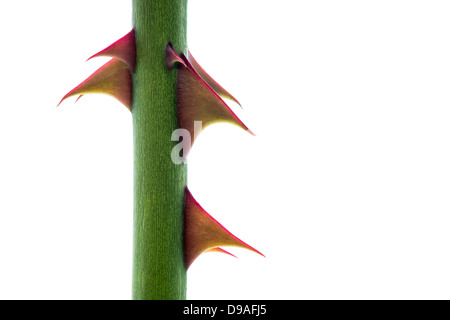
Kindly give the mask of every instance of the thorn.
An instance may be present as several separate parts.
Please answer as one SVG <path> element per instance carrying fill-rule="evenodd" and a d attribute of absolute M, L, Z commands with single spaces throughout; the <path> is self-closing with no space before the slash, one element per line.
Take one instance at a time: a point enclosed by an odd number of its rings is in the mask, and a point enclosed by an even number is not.
<path fill-rule="evenodd" d="M 83 95 L 89 93 L 103 93 L 114 97 L 127 107 L 131 112 L 132 96 L 132 80 L 130 71 L 125 63 L 117 59 L 113 58 L 97 70 L 89 77 L 84 81 L 64 96 L 59 103 L 58 106 L 67 98 L 76 95 Z"/>
<path fill-rule="evenodd" d="M 191 142 L 191 146 L 199 133 L 194 130 L 194 125 L 195 121 L 201 121 L 204 128 L 214 123 L 222 122 L 226 122 L 234 124 L 251 133 L 247 127 L 236 115 L 222 99 L 203 79 L 194 69 L 186 58 L 182 53 L 181 57 L 185 63 L 186 67 L 180 65 L 178 71 L 177 89 L 178 119 L 180 128 L 187 129 L 193 138 Z"/>
<path fill-rule="evenodd" d="M 235 98 L 226 90 L 209 75 L 200 65 L 195 59 L 189 50 L 188 51 L 187 60 L 188 60 L 194 69 L 209 86 L 220 96 L 224 98 L 230 99 L 236 103 L 242 108 L 242 106 L 236 98 Z"/>
<path fill-rule="evenodd" d="M 86 60 L 87 61 L 95 57 L 102 56 L 107 56 L 115 58 L 122 61 L 127 64 L 127 65 L 134 73 L 136 62 L 136 50 L 135 33 L 132 29 L 128 34 L 118 40 L 103 50 L 97 53 Z"/>
<path fill-rule="evenodd" d="M 234 246 L 247 249 L 264 256 L 264 255 L 235 236 L 224 227 L 205 211 L 193 197 L 188 188 L 186 188 L 185 195 L 185 257 L 186 267 L 188 268 L 197 257 L 202 253 L 208 250 L 218 251 L 216 247 L 223 246 Z"/>

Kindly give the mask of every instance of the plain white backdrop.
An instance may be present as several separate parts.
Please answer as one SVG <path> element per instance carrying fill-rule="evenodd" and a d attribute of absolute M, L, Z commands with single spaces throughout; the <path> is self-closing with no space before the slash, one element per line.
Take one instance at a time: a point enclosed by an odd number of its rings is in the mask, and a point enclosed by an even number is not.
<path fill-rule="evenodd" d="M 337 1 L 189 0 L 188 35 L 190 49 L 202 66 L 243 104 L 244 111 L 229 103 L 257 137 L 229 124 L 209 126 L 198 139 L 189 157 L 189 187 L 199 202 L 229 230 L 265 254 L 266 259 L 241 249 L 230 249 L 239 259 L 215 253 L 203 254 L 188 270 L 188 299 L 450 299 L 450 27 L 450 3 L 446 1 Z M 130 112 L 111 97 L 90 94 L 74 104 L 75 97 L 55 108 L 62 96 L 104 63 L 107 59 L 84 60 L 131 30 L 131 1 L 55 1 L 2 1 L 0 7 L 1 62 L 0 89 L 0 299 L 129 299 L 131 295 L 132 231 L 132 132 Z"/>

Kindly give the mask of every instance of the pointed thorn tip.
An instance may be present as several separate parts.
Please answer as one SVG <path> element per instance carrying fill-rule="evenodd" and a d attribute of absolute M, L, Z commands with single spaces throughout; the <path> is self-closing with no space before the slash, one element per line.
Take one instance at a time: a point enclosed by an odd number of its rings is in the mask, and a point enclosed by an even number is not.
<path fill-rule="evenodd" d="M 236 237 L 205 211 L 197 201 L 193 197 L 186 187 L 185 196 L 185 205 L 184 209 L 185 217 L 185 256 L 186 266 L 189 267 L 194 260 L 202 253 L 206 251 L 218 251 L 230 254 L 221 248 L 223 246 L 232 246 L 247 249 L 265 257 L 262 253 Z"/>

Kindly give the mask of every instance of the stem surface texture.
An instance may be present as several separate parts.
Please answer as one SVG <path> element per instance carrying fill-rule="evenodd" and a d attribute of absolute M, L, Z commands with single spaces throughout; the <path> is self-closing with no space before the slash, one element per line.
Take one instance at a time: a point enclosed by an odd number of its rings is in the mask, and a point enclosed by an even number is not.
<path fill-rule="evenodd" d="M 172 132 L 178 128 L 176 106 L 176 80 L 177 70 L 168 71 L 165 62 L 165 48 L 169 41 L 177 52 L 187 52 L 186 29 L 187 0 L 133 0 L 133 23 L 136 39 L 136 68 L 133 78 L 133 97 L 132 110 L 134 141 L 134 230 L 132 295 L 133 299 L 186 299 L 186 268 L 184 260 L 183 235 L 184 225 L 183 216 L 184 194 L 186 183 L 186 165 L 175 165 L 171 159 L 171 150 L 177 142 L 171 141 Z"/>

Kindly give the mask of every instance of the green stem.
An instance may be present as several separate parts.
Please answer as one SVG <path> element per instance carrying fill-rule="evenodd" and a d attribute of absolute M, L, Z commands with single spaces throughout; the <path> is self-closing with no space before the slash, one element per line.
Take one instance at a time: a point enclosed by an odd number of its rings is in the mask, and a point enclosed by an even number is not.
<path fill-rule="evenodd" d="M 177 52 L 187 51 L 186 28 L 187 0 L 133 0 L 133 24 L 135 29 L 137 56 L 136 70 L 133 76 L 133 103 L 132 108 L 134 139 L 134 244 L 133 263 L 133 299 L 186 299 L 186 267 L 184 261 L 183 238 L 183 214 L 184 192 L 186 184 L 186 165 L 175 165 L 171 159 L 171 152 L 176 142 L 171 141 L 172 132 L 177 128 L 176 99 L 176 70 L 168 71 L 165 65 L 165 50 L 167 43 L 171 42 Z"/>

